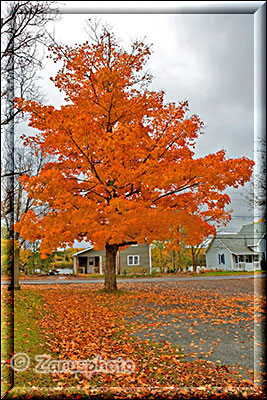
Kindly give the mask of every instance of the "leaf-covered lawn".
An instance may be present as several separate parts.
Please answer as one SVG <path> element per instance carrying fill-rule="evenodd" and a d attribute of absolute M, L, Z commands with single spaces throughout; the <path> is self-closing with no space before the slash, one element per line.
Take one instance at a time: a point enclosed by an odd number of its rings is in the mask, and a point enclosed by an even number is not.
<path fill-rule="evenodd" d="M 121 290 L 116 293 L 106 293 L 100 289 L 102 285 L 65 285 L 45 287 L 28 287 L 16 293 L 16 308 L 24 310 L 25 322 L 19 321 L 15 335 L 19 335 L 17 352 L 27 351 L 33 361 L 36 354 L 48 354 L 52 359 L 71 360 L 91 360 L 98 356 L 103 360 L 110 360 L 119 358 L 131 360 L 135 365 L 135 372 L 119 374 L 97 373 L 90 376 L 83 374 L 37 374 L 32 370 L 16 374 L 19 385 L 23 382 L 32 388 L 25 391 L 26 396 L 38 393 L 38 387 L 43 386 L 50 387 L 57 386 L 58 396 L 68 395 L 71 390 L 78 396 L 92 395 L 101 392 L 119 397 L 133 397 L 131 390 L 139 393 L 140 397 L 162 395 L 173 397 L 178 394 L 187 398 L 193 395 L 202 398 L 238 394 L 243 397 L 256 396 L 261 397 L 261 389 L 257 388 L 257 377 L 253 383 L 253 373 L 249 380 L 229 365 L 222 362 L 211 362 L 208 352 L 193 358 L 183 352 L 184 345 L 180 327 L 188 330 L 188 335 L 194 343 L 196 325 L 205 323 L 208 329 L 213 329 L 217 326 L 234 326 L 236 330 L 245 320 L 253 321 L 255 308 L 257 312 L 256 322 L 260 324 L 263 317 L 262 312 L 264 308 L 263 299 L 260 295 L 255 296 L 255 307 L 253 292 L 243 285 L 252 285 L 246 282 L 239 283 L 227 282 L 225 290 L 217 290 L 210 282 L 210 287 L 205 287 L 208 283 L 199 284 L 176 282 L 156 284 L 138 283 L 124 283 L 120 285 Z M 219 340 L 209 344 L 212 349 L 222 345 Z M 186 323 L 194 318 L 197 324 Z M 176 333 L 176 341 L 169 340 Z M 221 341 L 226 333 L 222 330 Z M 235 285 L 244 286 L 242 290 Z M 225 285 L 220 282 L 215 285 Z"/>

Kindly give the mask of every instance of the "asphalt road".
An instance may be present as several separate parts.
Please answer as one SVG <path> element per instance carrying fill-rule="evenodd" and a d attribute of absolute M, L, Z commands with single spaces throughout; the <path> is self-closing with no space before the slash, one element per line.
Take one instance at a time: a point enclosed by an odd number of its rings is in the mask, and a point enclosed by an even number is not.
<path fill-rule="evenodd" d="M 125 278 L 121 279 L 119 277 L 116 281 L 120 283 L 123 282 L 165 282 L 188 281 L 198 281 L 205 280 L 203 281 L 216 280 L 243 279 L 260 278 L 266 277 L 265 274 L 251 274 L 247 275 L 233 275 L 215 276 L 183 277 L 165 277 L 143 278 Z M 104 283 L 104 279 L 67 279 L 63 277 L 58 277 L 57 279 L 37 280 L 21 280 L 19 285 L 47 285 L 70 284 L 74 284 L 97 283 Z M 7 285 L 11 282 L 4 280 L 0 282 L 3 285 Z"/>
<path fill-rule="evenodd" d="M 149 340 L 160 343 L 167 342 L 178 347 L 185 353 L 187 361 L 193 361 L 200 358 L 218 365 L 229 365 L 245 379 L 251 379 L 255 372 L 264 373 L 266 357 L 264 355 L 266 324 L 265 319 L 257 321 L 257 317 L 262 317 L 264 312 L 264 306 L 259 307 L 257 301 L 253 308 L 252 305 L 256 298 L 264 293 L 265 283 L 260 279 L 241 280 L 239 275 L 238 279 L 225 280 L 213 279 L 199 279 L 199 282 L 169 283 L 161 282 L 152 286 L 151 290 L 157 290 L 160 294 L 172 289 L 180 295 L 173 297 L 170 305 L 158 304 L 141 304 L 136 309 L 136 316 L 129 320 L 137 326 L 134 336 L 140 340 Z M 208 300 L 211 308 L 205 307 L 202 299 Z M 192 295 L 195 300 L 195 304 L 192 303 Z M 231 303 L 238 299 L 236 305 Z"/>

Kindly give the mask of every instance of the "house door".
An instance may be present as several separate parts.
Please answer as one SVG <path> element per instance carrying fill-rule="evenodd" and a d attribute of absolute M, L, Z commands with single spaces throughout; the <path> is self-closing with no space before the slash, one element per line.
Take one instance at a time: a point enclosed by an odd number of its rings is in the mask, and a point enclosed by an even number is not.
<path fill-rule="evenodd" d="M 88 257 L 87 260 L 87 273 L 89 274 L 93 272 L 94 262 L 94 257 Z"/>

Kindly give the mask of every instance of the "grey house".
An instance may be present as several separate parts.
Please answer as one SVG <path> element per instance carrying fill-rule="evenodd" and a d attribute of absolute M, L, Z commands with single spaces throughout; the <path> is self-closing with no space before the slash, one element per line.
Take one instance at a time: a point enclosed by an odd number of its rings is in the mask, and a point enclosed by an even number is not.
<path fill-rule="evenodd" d="M 126 271 L 138 271 L 142 272 L 151 273 L 152 266 L 151 261 L 151 249 L 150 245 L 146 244 L 137 244 L 135 245 L 130 245 L 129 247 L 119 250 L 117 254 L 116 266 L 117 272 L 122 274 Z M 94 250 L 93 246 L 91 246 L 86 249 L 78 252 L 73 255 L 73 274 L 85 274 L 98 273 L 103 274 L 105 266 L 105 250 Z"/>
<path fill-rule="evenodd" d="M 205 253 L 206 257 L 206 269 L 214 269 L 240 271 L 251 271 L 260 269 L 261 263 L 266 261 L 266 228 L 265 223 L 261 222 L 243 226 L 237 234 L 219 234 L 211 240 Z"/>

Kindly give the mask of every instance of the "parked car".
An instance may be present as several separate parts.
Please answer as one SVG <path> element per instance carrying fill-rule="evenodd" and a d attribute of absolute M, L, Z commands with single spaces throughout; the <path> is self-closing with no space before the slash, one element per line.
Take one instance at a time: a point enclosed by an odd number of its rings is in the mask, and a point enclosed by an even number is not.
<path fill-rule="evenodd" d="M 59 271 L 55 269 L 54 269 L 50 270 L 51 271 L 47 274 L 50 275 L 58 275 Z"/>

